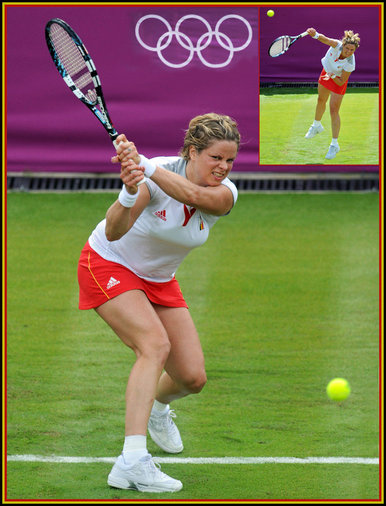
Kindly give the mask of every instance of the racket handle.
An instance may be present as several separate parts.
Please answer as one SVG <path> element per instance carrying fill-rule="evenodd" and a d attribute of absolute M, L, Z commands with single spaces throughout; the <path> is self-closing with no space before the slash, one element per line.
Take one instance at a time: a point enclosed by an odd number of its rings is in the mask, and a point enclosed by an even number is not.
<path fill-rule="evenodd" d="M 308 35 L 308 32 L 306 31 L 302 33 L 301 32 L 300 37 L 308 36 L 306 35 Z"/>
<path fill-rule="evenodd" d="M 115 140 L 113 140 L 113 144 L 116 150 L 118 146 L 119 146 L 120 142 L 118 142 Z M 138 186 L 144 183 L 145 183 L 146 178 L 144 177 L 142 180 L 135 184 Z"/>

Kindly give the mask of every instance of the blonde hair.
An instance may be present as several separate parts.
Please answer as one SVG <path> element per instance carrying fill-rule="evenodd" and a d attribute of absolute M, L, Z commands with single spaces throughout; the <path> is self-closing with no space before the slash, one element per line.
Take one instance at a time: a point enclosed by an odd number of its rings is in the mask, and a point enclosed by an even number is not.
<path fill-rule="evenodd" d="M 228 116 L 214 113 L 207 113 L 209 114 L 200 115 L 192 119 L 189 124 L 189 127 L 185 135 L 183 148 L 181 149 L 180 154 L 187 162 L 190 158 L 189 152 L 192 145 L 198 153 L 209 147 L 214 141 L 219 140 L 234 141 L 237 145 L 237 149 L 239 149 L 240 141 L 240 134 L 237 127 L 237 123 L 233 119 Z"/>
<path fill-rule="evenodd" d="M 345 30 L 343 39 L 342 40 L 343 45 L 350 44 L 352 44 L 356 46 L 356 48 L 358 48 L 360 43 L 360 38 L 358 33 L 355 33 L 351 30 Z"/>

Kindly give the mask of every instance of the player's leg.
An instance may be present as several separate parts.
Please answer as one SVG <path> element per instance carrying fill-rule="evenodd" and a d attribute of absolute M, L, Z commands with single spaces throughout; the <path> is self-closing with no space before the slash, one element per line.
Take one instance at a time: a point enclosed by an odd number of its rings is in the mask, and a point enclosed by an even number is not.
<path fill-rule="evenodd" d="M 331 92 L 330 105 L 331 126 L 332 134 L 332 140 L 328 152 L 326 156 L 327 159 L 333 159 L 339 151 L 340 149 L 338 142 L 338 139 L 340 131 L 341 122 L 339 113 L 342 101 L 344 95 L 336 94 L 338 93 Z"/>
<path fill-rule="evenodd" d="M 153 440 L 164 450 L 171 453 L 179 453 L 184 447 L 178 430 L 172 419 L 176 414 L 170 410 L 169 403 L 187 395 L 200 392 L 206 383 L 206 376 L 203 351 L 195 326 L 187 308 L 169 308 L 161 306 L 155 306 L 156 311 L 166 330 L 171 344 L 171 349 L 165 365 L 165 370 L 158 383 L 156 398 L 149 421 L 149 432 Z"/>
<path fill-rule="evenodd" d="M 339 113 L 343 98 L 343 95 L 338 94 L 332 92 L 330 100 L 330 113 L 331 119 L 332 137 L 337 139 L 339 135 L 340 131 L 341 122 Z"/>
<path fill-rule="evenodd" d="M 203 351 L 195 325 L 187 308 L 170 308 L 162 306 L 157 306 L 156 311 L 164 327 L 167 332 L 171 347 L 169 355 L 165 365 L 165 370 L 160 379 L 157 388 L 156 400 L 166 404 L 192 393 L 197 393 L 201 391 L 206 382 L 206 375 Z"/>
<path fill-rule="evenodd" d="M 320 121 L 321 121 L 322 118 L 326 109 L 327 102 L 329 97 L 330 97 L 331 92 L 326 88 L 319 83 L 318 84 L 318 96 L 316 108 L 315 113 L 315 120 Z"/>
<path fill-rule="evenodd" d="M 312 138 L 319 133 L 321 133 L 324 129 L 321 124 L 321 120 L 324 114 L 326 107 L 327 102 L 331 92 L 319 83 L 318 82 L 318 94 L 317 105 L 316 105 L 314 121 L 305 136 L 308 139 Z"/>
<path fill-rule="evenodd" d="M 182 483 L 166 475 L 156 466 L 147 451 L 146 438 L 148 420 L 153 403 L 159 378 L 170 350 L 170 343 L 166 332 L 161 322 L 145 294 L 139 290 L 132 290 L 121 294 L 98 307 L 96 311 L 114 331 L 124 343 L 136 353 L 136 360 L 132 368 L 127 385 L 126 399 L 125 436 L 123 451 L 114 465 L 108 477 L 108 484 L 113 487 L 124 489 L 133 489 L 149 492 L 172 492 L 182 489 Z"/>
<path fill-rule="evenodd" d="M 157 384 L 170 350 L 170 343 L 166 332 L 161 322 L 145 294 L 139 290 L 132 290 L 121 294 L 98 307 L 96 311 L 114 331 L 123 342 L 135 352 L 136 360 L 130 373 L 126 391 L 126 402 L 127 410 L 125 424 L 125 435 L 136 434 L 146 435 L 147 429 L 147 421 L 153 402 Z"/>

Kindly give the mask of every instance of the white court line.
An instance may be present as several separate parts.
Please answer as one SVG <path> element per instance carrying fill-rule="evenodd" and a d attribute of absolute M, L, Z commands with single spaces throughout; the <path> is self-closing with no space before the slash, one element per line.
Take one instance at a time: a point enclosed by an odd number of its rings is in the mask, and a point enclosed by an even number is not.
<path fill-rule="evenodd" d="M 210 457 L 206 458 L 160 457 L 153 457 L 154 462 L 160 463 L 181 464 L 356 464 L 379 465 L 379 458 L 374 458 L 336 457 L 309 457 L 305 458 L 287 457 Z M 24 455 L 11 455 L 6 457 L 8 462 L 38 462 L 61 463 L 107 463 L 114 464 L 117 458 L 105 457 L 80 457 L 58 456 Z"/>

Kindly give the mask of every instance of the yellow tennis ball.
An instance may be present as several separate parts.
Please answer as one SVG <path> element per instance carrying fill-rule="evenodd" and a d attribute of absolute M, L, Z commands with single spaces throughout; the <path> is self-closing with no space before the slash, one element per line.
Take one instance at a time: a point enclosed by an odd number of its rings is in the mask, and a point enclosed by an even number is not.
<path fill-rule="evenodd" d="M 349 384 L 347 380 L 343 378 L 335 378 L 330 381 L 327 386 L 326 390 L 328 395 L 331 400 L 339 402 L 344 400 L 350 395 L 351 389 Z"/>
<path fill-rule="evenodd" d="M 275 13 L 274 12 L 273 10 L 268 10 L 267 12 L 267 16 L 272 17 L 273 17 Z"/>

